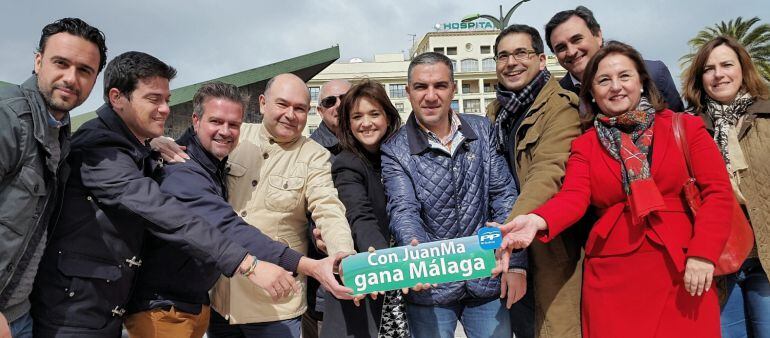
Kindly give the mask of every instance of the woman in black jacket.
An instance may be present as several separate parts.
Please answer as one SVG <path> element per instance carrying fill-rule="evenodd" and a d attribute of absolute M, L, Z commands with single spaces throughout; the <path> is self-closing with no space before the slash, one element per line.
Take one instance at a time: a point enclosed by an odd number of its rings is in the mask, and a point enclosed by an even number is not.
<path fill-rule="evenodd" d="M 389 220 L 386 211 L 386 198 L 381 178 L 380 145 L 400 127 L 401 119 L 397 110 L 391 103 L 383 86 L 378 82 L 365 79 L 351 88 L 342 101 L 339 111 L 339 132 L 337 136 L 342 150 L 337 156 L 332 167 L 333 179 L 341 200 L 346 208 L 346 216 L 350 225 L 357 252 L 388 248 L 390 244 Z M 405 337 L 409 335 L 403 311 L 403 306 L 399 306 L 400 294 L 394 291 L 376 299 L 364 299 L 358 307 L 351 301 L 342 301 L 332 297 L 325 297 L 324 320 L 320 337 Z M 386 313 L 383 317 L 383 308 Z"/>

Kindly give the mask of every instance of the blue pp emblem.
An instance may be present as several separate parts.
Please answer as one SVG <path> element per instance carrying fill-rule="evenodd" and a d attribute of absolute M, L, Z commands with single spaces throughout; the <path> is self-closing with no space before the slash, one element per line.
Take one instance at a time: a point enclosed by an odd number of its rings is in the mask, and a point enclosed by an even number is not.
<path fill-rule="evenodd" d="M 479 230 L 478 234 L 480 247 L 486 250 L 490 250 L 499 248 L 502 242 L 502 236 L 501 232 L 498 228 L 490 227 L 484 227 Z"/>

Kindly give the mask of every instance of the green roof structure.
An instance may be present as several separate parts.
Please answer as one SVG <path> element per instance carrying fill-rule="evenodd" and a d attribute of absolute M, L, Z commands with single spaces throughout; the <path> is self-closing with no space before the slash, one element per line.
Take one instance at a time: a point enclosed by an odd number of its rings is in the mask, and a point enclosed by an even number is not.
<path fill-rule="evenodd" d="M 190 118 L 192 111 L 192 100 L 195 93 L 204 83 L 219 81 L 237 86 L 242 93 L 250 96 L 246 111 L 245 122 L 261 122 L 261 116 L 259 112 L 258 96 L 263 92 L 266 84 L 269 79 L 281 73 L 292 73 L 298 76 L 306 82 L 312 78 L 340 57 L 339 45 L 278 62 L 190 85 L 171 90 L 171 114 L 166 124 L 166 136 L 177 137 L 190 125 Z M 74 130 L 87 121 L 95 117 L 95 112 L 91 112 L 72 117 L 72 126 Z"/>

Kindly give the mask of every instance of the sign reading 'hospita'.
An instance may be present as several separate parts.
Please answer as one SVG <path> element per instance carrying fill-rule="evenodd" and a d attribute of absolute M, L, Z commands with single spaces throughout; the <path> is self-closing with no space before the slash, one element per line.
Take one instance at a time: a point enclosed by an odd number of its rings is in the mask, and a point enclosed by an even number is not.
<path fill-rule="evenodd" d="M 391 248 L 349 256 L 342 260 L 343 283 L 353 289 L 354 295 L 412 287 L 419 283 L 428 283 L 435 284 L 489 277 L 495 265 L 494 249 L 500 246 L 502 236 L 498 228 L 481 228 L 478 235 L 419 244 L 415 246 L 404 246 Z"/>

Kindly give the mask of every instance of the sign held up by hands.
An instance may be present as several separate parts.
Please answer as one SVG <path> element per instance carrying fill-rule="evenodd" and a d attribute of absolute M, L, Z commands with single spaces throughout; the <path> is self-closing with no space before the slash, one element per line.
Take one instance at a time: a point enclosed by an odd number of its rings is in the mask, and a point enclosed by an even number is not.
<path fill-rule="evenodd" d="M 495 265 L 495 257 L 494 250 L 500 246 L 502 235 L 498 229 L 487 227 L 479 229 L 478 235 L 427 243 L 422 243 L 415 246 L 402 246 L 348 256 L 342 261 L 343 283 L 354 290 L 354 295 L 412 287 L 419 283 L 435 284 L 489 277 Z"/>

